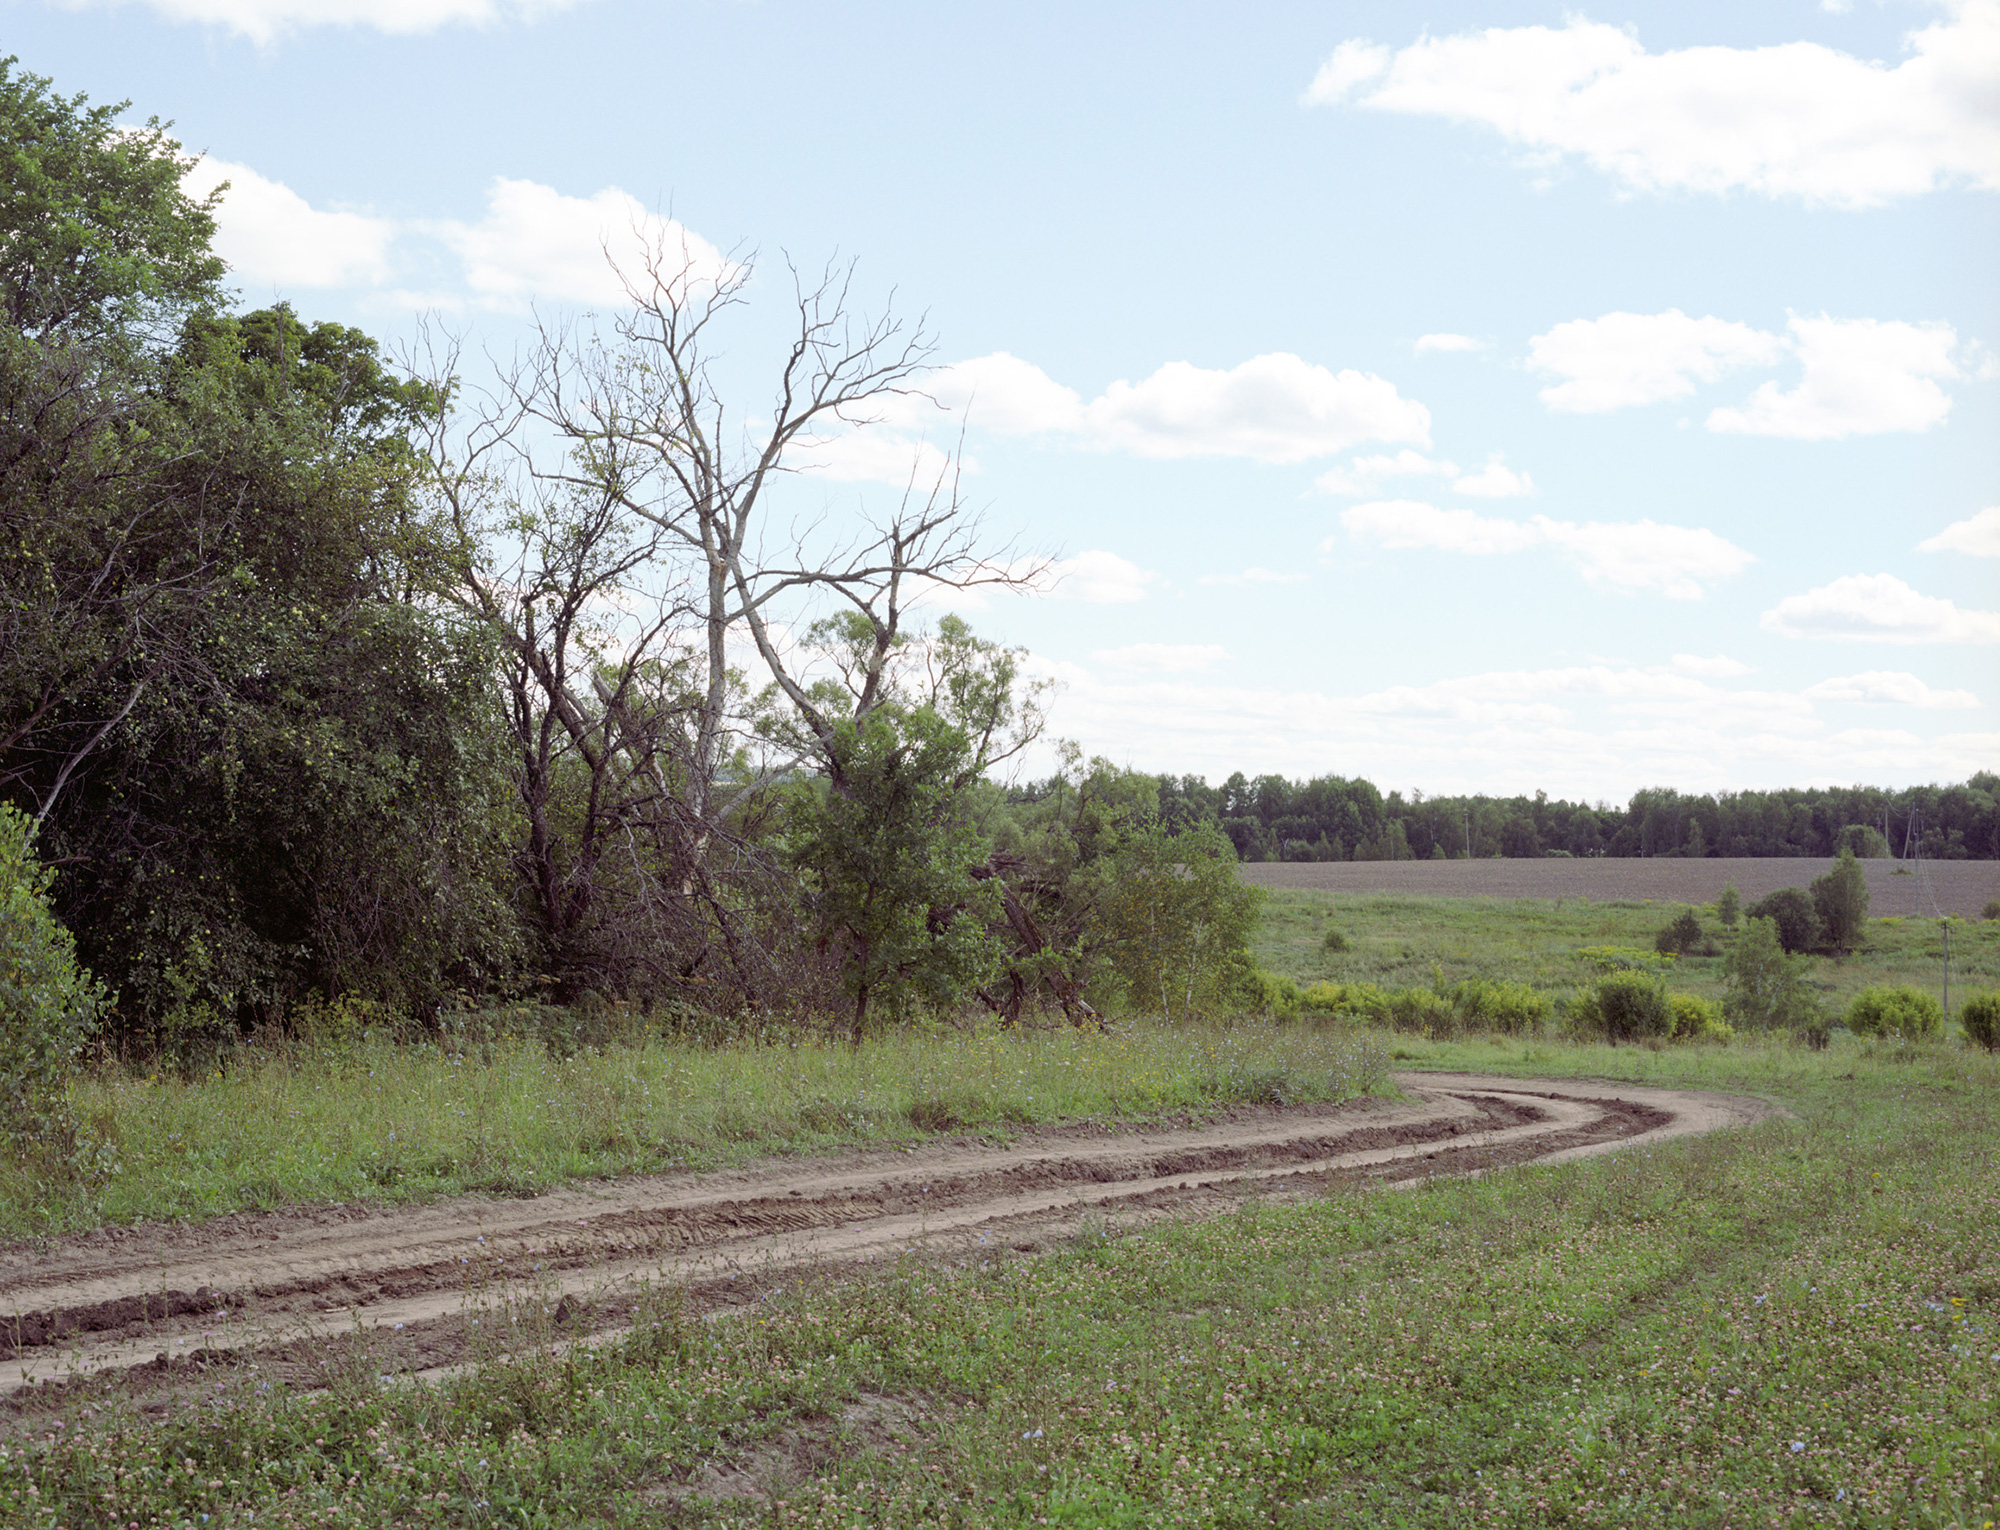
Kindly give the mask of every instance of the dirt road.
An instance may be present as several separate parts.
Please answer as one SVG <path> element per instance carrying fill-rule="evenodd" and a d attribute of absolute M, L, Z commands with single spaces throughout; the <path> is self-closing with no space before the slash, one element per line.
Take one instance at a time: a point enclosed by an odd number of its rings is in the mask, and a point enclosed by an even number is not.
<path fill-rule="evenodd" d="M 424 1374 L 492 1351 L 494 1329 L 531 1308 L 568 1339 L 616 1330 L 648 1283 L 678 1285 L 704 1307 L 748 1301 L 769 1281 L 928 1249 L 968 1255 L 1038 1248 L 1079 1229 L 1219 1212 L 1251 1196 L 1318 1196 L 1334 1185 L 1401 1182 L 1567 1158 L 1760 1120 L 1776 1108 L 1752 1098 L 1615 1085 L 1437 1074 L 1398 1074 L 1405 1099 L 1330 1106 L 1244 1107 L 1200 1127 L 1134 1131 L 1083 1125 L 1025 1131 L 1003 1145 L 967 1139 L 728 1170 L 591 1184 L 529 1199 L 462 1198 L 410 1209 L 320 1208 L 99 1231 L 47 1246 L 0 1247 L 0 1393 L 17 1410 L 51 1394 L 41 1383 L 112 1373 L 138 1393 L 183 1391 L 205 1368 L 255 1359 L 264 1374 L 307 1385 L 347 1348 L 364 1344 L 372 1370 Z"/>

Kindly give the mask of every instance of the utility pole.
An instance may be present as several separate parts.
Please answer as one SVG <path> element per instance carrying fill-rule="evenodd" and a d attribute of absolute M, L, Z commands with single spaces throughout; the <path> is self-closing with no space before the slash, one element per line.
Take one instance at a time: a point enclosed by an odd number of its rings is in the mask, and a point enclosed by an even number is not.
<path fill-rule="evenodd" d="M 1950 1020 L 1949 979 L 1950 953 L 1949 948 L 1949 917 L 1940 917 L 1940 924 L 1943 937 L 1943 965 L 1942 980 L 1944 1025 L 1948 1028 Z"/>

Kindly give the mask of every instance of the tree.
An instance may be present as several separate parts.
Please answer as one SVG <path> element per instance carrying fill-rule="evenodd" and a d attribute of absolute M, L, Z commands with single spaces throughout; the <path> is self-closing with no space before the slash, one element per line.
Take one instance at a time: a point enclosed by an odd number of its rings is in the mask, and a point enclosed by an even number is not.
<path fill-rule="evenodd" d="M 1870 899 L 1864 875 L 1852 850 L 1843 844 L 1833 869 L 1813 881 L 1810 889 L 1813 908 L 1823 938 L 1837 950 L 1844 953 L 1859 944 L 1864 934 Z"/>
<path fill-rule="evenodd" d="M 1733 929 L 1739 920 L 1741 908 L 1740 896 L 1732 883 L 1725 886 L 1717 901 L 1717 913 L 1719 921 L 1727 928 Z"/>
<path fill-rule="evenodd" d="M 1785 953 L 1797 953 L 1811 950 L 1818 944 L 1821 932 L 1819 916 L 1813 898 L 1804 888 L 1785 888 L 1772 893 L 1748 908 L 1749 918 L 1771 920 L 1778 939 Z"/>
<path fill-rule="evenodd" d="M 1763 1029 L 1812 1027 L 1823 1023 L 1818 1002 L 1806 982 L 1797 958 L 1787 953 L 1782 945 L 1776 920 L 1752 913 L 1724 960 L 1725 997 L 1723 1010 L 1732 1024 Z"/>
<path fill-rule="evenodd" d="M 1128 834 L 1119 850 L 1102 917 L 1110 937 L 1110 960 L 1134 1006 L 1158 1005 L 1162 1017 L 1170 1022 L 1215 1013 L 1234 997 L 1251 970 L 1247 942 L 1262 900 L 1261 890 L 1246 886 L 1237 878 L 1235 857 L 1226 835 L 1206 824 L 1175 834 L 1155 822 Z"/>

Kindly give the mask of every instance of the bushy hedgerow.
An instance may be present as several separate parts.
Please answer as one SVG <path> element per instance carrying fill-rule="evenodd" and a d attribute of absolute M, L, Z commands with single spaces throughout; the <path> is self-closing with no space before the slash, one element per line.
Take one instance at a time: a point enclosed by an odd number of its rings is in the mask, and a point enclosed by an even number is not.
<path fill-rule="evenodd" d="M 1673 1029 L 1673 1014 L 1665 988 L 1659 980 L 1637 973 L 1612 973 L 1572 1003 L 1569 1016 L 1572 1027 L 1583 1034 L 1599 1036 L 1614 1043 L 1668 1037 Z"/>
<path fill-rule="evenodd" d="M 1890 985 L 1866 989 L 1854 999 L 1845 1017 L 1846 1026 L 1858 1035 L 1886 1038 L 1917 1039 L 1937 1036 L 1942 1028 L 1942 1009 L 1938 1000 L 1927 992 L 1907 985 Z"/>
<path fill-rule="evenodd" d="M 1549 1017 L 1553 1006 L 1547 995 L 1527 984 L 1506 980 L 1466 979 L 1453 986 L 1447 993 L 1451 1003 L 1468 1025 L 1513 1035 L 1535 1032 Z"/>

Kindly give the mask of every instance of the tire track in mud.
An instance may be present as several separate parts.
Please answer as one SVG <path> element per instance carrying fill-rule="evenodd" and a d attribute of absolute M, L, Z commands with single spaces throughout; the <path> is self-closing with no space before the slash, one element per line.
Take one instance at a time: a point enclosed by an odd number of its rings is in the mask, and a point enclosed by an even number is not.
<path fill-rule="evenodd" d="M 924 1251 L 1035 1249 L 1072 1234 L 1084 1223 L 1132 1225 L 1172 1216 L 1217 1214 L 1251 1196 L 1316 1197 L 1341 1184 L 1404 1183 L 1531 1162 L 1543 1163 L 1760 1120 L 1775 1108 L 1751 1098 L 1618 1085 L 1437 1074 L 1397 1074 L 1404 1101 L 1360 1100 L 1336 1106 L 1242 1107 L 1203 1127 L 1129 1131 L 1079 1124 L 1024 1132 L 1004 1146 L 970 1140 L 573 1187 L 523 1201 L 473 1197 L 390 1211 L 339 1207 L 232 1216 L 208 1223 L 105 1230 L 59 1241 L 53 1249 L 0 1248 L 0 1398 L 29 1406 L 54 1383 L 121 1373 L 134 1391 L 176 1391 L 206 1367 L 243 1363 L 253 1350 L 262 1373 L 310 1385 L 358 1344 L 383 1373 L 433 1373 L 492 1348 L 495 1329 L 525 1305 L 574 1337 L 614 1330 L 649 1285 L 678 1286 L 704 1308 L 750 1300 L 770 1282 Z"/>

